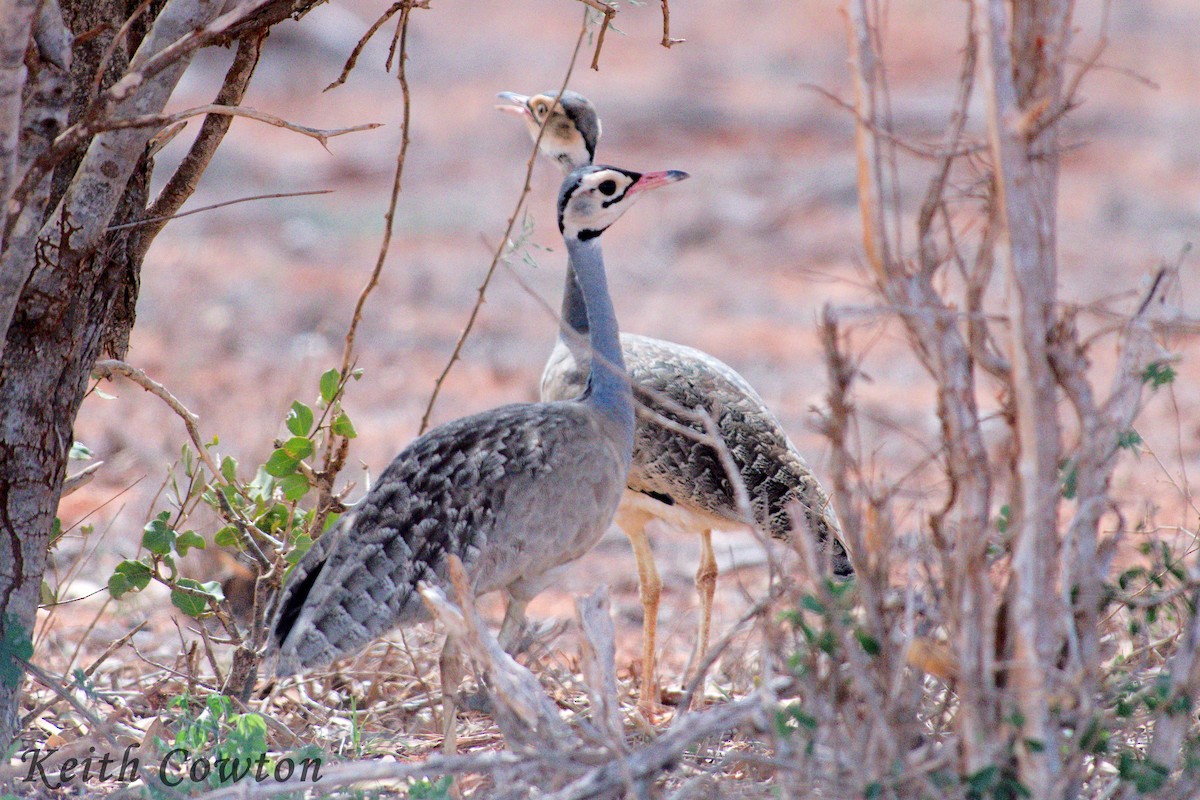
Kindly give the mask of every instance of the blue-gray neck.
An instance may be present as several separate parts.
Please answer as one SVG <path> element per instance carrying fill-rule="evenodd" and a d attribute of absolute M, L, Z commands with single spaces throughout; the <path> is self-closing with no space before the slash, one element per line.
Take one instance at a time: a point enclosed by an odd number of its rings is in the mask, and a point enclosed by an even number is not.
<path fill-rule="evenodd" d="M 588 315 L 587 308 L 580 290 L 575 268 L 573 262 L 569 259 L 564 287 L 561 316 L 564 327 L 561 337 L 578 360 L 582 346 L 582 340 L 589 335 Z"/>
<path fill-rule="evenodd" d="M 566 306 L 570 296 L 575 291 L 583 308 L 582 332 L 588 332 L 591 355 L 587 386 L 582 399 L 614 423 L 622 444 L 626 467 L 631 460 L 634 426 L 634 414 L 631 387 L 621 351 L 618 326 L 606 279 L 599 237 L 583 241 L 573 237 L 566 237 L 569 264 L 564 312 L 565 323 L 579 331 L 577 314 Z"/>

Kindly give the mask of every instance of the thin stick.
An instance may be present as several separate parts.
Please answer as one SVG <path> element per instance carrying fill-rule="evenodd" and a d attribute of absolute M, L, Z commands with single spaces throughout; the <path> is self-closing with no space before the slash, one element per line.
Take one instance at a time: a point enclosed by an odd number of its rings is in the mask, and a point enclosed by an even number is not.
<path fill-rule="evenodd" d="M 244 197 L 224 201 L 168 216 L 153 217 L 133 222 L 108 227 L 106 230 L 110 232 L 147 225 L 153 223 L 178 219 L 224 207 L 252 201 L 320 195 L 334 193 L 331 189 L 263 194 Z"/>
<path fill-rule="evenodd" d="M 477 299 L 469 315 L 467 322 L 454 347 L 450 357 L 435 382 L 433 390 L 422 417 L 418 435 L 422 434 L 427 430 L 432 412 L 445 380 L 453 365 L 459 358 L 464 344 L 472 330 L 484 301 L 486 290 L 508 246 L 513 229 L 531 189 L 532 175 L 542 137 L 551 115 L 547 114 L 535 140 L 532 151 L 526 166 L 524 185 L 503 234 L 498 243 L 487 271 L 477 291 Z M 587 12 L 585 11 L 583 23 L 563 81 L 556 97 L 561 97 L 569 82 L 587 30 Z M 589 0 L 580 0 L 590 5 Z"/>
<path fill-rule="evenodd" d="M 366 300 L 377 284 L 389 250 L 394 227 L 395 216 L 409 141 L 410 127 L 411 99 L 405 69 L 408 24 L 411 11 L 415 4 L 410 0 L 403 0 L 400 20 L 398 24 L 400 33 L 400 53 L 397 76 L 400 83 L 403 97 L 402 135 L 388 208 L 385 214 L 385 227 L 376 262 L 368 281 L 359 295 L 346 336 L 341 368 L 341 376 L 344 381 L 351 365 L 357 328 L 361 321 Z M 327 449 L 327 456 L 332 442 L 331 436 Z"/>
<path fill-rule="evenodd" d="M 154 240 L 166 224 L 191 196 L 232 124 L 232 116 L 215 114 L 206 116 L 195 139 L 186 154 L 157 197 L 144 214 L 151 227 L 137 235 L 137 264 L 143 258 Z M 215 105 L 240 106 L 258 63 L 266 33 L 249 34 L 238 41 L 235 57 L 214 100 Z M 182 129 L 184 123 L 178 123 L 156 135 L 160 148 Z"/>
<path fill-rule="evenodd" d="M 123 361 L 112 359 L 97 361 L 91 372 L 100 378 L 110 378 L 114 375 L 122 375 L 161 399 L 181 418 L 200 458 L 215 480 L 236 489 L 235 484 L 227 481 L 206 447 L 198 426 L 199 418 L 184 406 L 166 387 L 150 378 L 141 370 Z M 248 549 L 263 567 L 270 563 L 249 532 L 249 525 L 243 517 L 235 511 L 223 492 L 217 491 L 217 496 L 230 519 L 236 521 Z M 185 592 L 184 587 L 176 587 Z"/>
<path fill-rule="evenodd" d="M 120 746 L 107 727 L 94 713 L 80 703 L 71 692 L 63 688 L 61 680 L 56 679 L 37 666 L 17 656 L 11 656 L 15 659 L 20 661 L 27 672 L 49 689 L 65 700 L 93 726 L 93 730 L 101 735 L 112 745 L 119 748 Z"/>
<path fill-rule="evenodd" d="M 192 117 L 211 114 L 243 117 L 278 127 L 315 139 L 326 149 L 328 139 L 345 134 L 380 128 L 383 123 L 366 123 L 345 128 L 319 129 L 290 122 L 280 117 L 246 106 L 208 104 L 167 115 L 155 114 L 109 120 L 98 124 L 94 130 L 113 130 L 138 127 L 166 127 Z"/>
<path fill-rule="evenodd" d="M 599 71 L 599 60 L 606 32 L 617 12 L 615 7 L 600 0 L 579 0 L 585 5 L 597 11 L 603 15 L 590 68 L 595 71 Z M 585 15 L 585 28 L 586 26 L 586 13 Z"/>
<path fill-rule="evenodd" d="M 661 4 L 663 24 L 663 36 L 661 41 L 661 45 L 668 49 L 675 44 L 683 43 L 687 40 L 683 39 L 670 38 L 670 13 L 668 0 L 661 0 Z"/>
<path fill-rule="evenodd" d="M 354 69 L 361 54 L 370 40 L 386 22 L 406 5 L 405 0 L 398 0 L 380 15 L 359 40 L 348 57 L 338 78 L 325 87 L 324 91 L 329 91 L 345 83 L 350 73 Z M 422 2 L 414 2 L 406 3 L 409 7 L 414 6 L 422 8 L 428 8 L 428 0 Z"/>

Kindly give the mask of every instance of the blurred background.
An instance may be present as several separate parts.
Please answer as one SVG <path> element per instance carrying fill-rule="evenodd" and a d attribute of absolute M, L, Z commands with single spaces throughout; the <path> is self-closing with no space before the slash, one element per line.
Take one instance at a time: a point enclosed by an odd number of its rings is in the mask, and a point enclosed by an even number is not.
<path fill-rule="evenodd" d="M 595 102 L 605 124 L 597 160 L 633 169 L 686 169 L 693 178 L 641 203 L 604 237 L 610 282 L 622 328 L 699 347 L 730 363 L 755 386 L 823 477 L 824 448 L 808 410 L 827 390 L 816 326 L 823 305 L 864 308 L 877 304 L 863 270 L 851 116 L 813 87 L 851 99 L 844 23 L 838 3 L 757 0 L 675 0 L 670 32 L 687 43 L 663 49 L 659 5 L 623 5 L 594 72 L 588 68 L 594 43 L 585 41 L 569 85 Z M 318 375 L 338 363 L 355 300 L 376 259 L 401 130 L 402 94 L 395 76 L 384 72 L 391 24 L 368 45 L 345 86 L 322 93 L 385 3 L 355 0 L 323 6 L 272 34 L 244 105 L 311 127 L 334 129 L 378 121 L 384 127 L 319 143 L 281 129 L 237 118 L 187 210 L 251 195 L 318 190 L 333 193 L 231 205 L 175 221 L 158 237 L 146 261 L 129 361 L 163 383 L 200 417 L 202 431 L 246 466 L 265 460 L 292 400 L 314 400 Z M 350 386 L 345 404 L 359 431 L 343 478 L 358 483 L 351 500 L 415 434 L 438 372 L 448 359 L 520 190 L 531 145 L 522 125 L 492 109 L 499 90 L 533 93 L 562 85 L 584 9 L 570 0 L 439 0 L 412 15 L 409 42 L 412 125 L 395 233 L 381 281 L 366 307 L 356 351 L 365 377 Z M 1062 164 L 1060 294 L 1062 302 L 1085 305 L 1133 292 L 1160 261 L 1175 261 L 1200 232 L 1200 41 L 1200 5 L 1188 0 L 1159 0 L 1134 4 L 1079 3 L 1075 47 L 1081 63 L 1107 29 L 1108 46 L 1079 91 L 1084 102 L 1066 121 Z M 99 588 L 119 558 L 133 556 L 161 484 L 186 437 L 180 423 L 159 401 L 126 382 L 86 399 L 74 435 L 105 463 L 94 482 L 65 500 L 59 513 L 70 534 L 55 557 L 60 579 L 83 553 L 88 561 L 63 595 L 79 597 Z M 543 362 L 557 333 L 554 318 L 502 267 L 432 417 L 436 423 L 507 402 L 535 400 Z M 922 457 L 937 432 L 933 388 L 894 326 L 870 314 L 852 341 L 864 358 L 858 392 L 862 456 L 880 475 L 897 478 Z M 951 112 L 966 14 L 963 2 L 892 0 L 886 46 L 895 125 L 906 136 L 935 144 Z M 1149 453 L 1126 459 L 1117 477 L 1118 494 L 1137 510 L 1161 506 L 1172 524 L 1195 528 L 1196 512 L 1176 506 L 1200 451 L 1200 404 L 1194 350 L 1178 367 L 1181 379 L 1153 400 L 1138 429 Z M 615 590 L 626 657 L 633 659 L 640 615 L 635 576 L 624 538 L 612 535 L 530 610 L 533 615 L 569 614 L 568 597 L 607 582 Z M 558 168 L 538 163 L 528 204 L 533 264 L 516 257 L 511 268 L 557 311 L 565 261 L 553 214 Z M 657 540 L 666 591 L 661 639 L 676 661 L 687 653 L 696 603 L 690 587 L 699 548 L 675 533 Z M 717 636 L 760 579 L 758 545 L 746 535 L 716 542 L 724 578 L 718 583 Z M 232 54 L 204 52 L 171 102 L 174 110 L 211 102 Z M 929 177 L 930 163 L 901 161 L 901 191 L 914 207 Z M 185 151 L 198 124 L 195 120 L 157 159 L 160 186 Z M 1195 256 L 1185 256 L 1183 297 L 1196 299 Z M 140 615 L 155 598 L 150 592 L 122 603 L 118 614 Z M 87 615 L 60 608 L 58 625 L 90 620 Z M 915 516 L 926 501 L 918 486 L 910 503 Z M 1111 339 L 1096 351 L 1102 376 Z M 216 569 L 199 553 L 190 570 Z"/>

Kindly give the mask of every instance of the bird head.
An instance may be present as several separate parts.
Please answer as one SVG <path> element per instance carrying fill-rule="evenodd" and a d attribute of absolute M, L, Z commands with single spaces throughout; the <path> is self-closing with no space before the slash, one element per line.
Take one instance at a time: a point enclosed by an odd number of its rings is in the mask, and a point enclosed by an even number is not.
<path fill-rule="evenodd" d="M 601 133 L 600 121 L 593 105 L 584 96 L 569 90 L 560 95 L 555 91 L 528 96 L 510 92 L 502 92 L 497 96 L 506 101 L 506 105 L 496 105 L 497 109 L 522 117 L 530 135 L 535 141 L 544 122 L 545 128 L 539 147 L 541 153 L 557 163 L 566 174 L 580 167 L 592 164 L 597 143 Z"/>
<path fill-rule="evenodd" d="M 598 236 L 614 222 L 647 191 L 688 178 L 688 173 L 676 170 L 647 173 L 639 173 L 609 166 L 586 166 L 575 170 L 563 182 L 558 201 L 558 216 L 560 232 L 566 236 L 586 240 Z"/>

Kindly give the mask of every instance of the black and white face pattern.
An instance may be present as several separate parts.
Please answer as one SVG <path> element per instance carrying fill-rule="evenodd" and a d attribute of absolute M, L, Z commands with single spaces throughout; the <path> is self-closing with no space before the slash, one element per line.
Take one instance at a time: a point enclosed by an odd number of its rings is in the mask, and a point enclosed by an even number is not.
<path fill-rule="evenodd" d="M 598 236 L 622 215 L 644 192 L 688 177 L 687 173 L 676 170 L 643 174 L 607 166 L 589 166 L 576 170 L 564 180 L 559 199 L 559 227 L 564 236 L 587 240 Z"/>
<path fill-rule="evenodd" d="M 600 123 L 593 106 L 584 96 L 568 90 L 557 103 L 556 92 L 547 92 L 529 97 L 505 91 L 498 96 L 513 104 L 496 108 L 522 116 L 531 139 L 536 140 L 542 125 L 547 122 L 538 148 L 542 154 L 557 162 L 564 170 L 569 171 L 592 163 L 594 152 L 600 133 Z"/>

